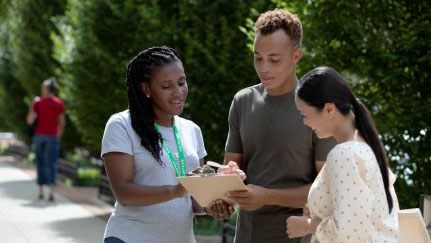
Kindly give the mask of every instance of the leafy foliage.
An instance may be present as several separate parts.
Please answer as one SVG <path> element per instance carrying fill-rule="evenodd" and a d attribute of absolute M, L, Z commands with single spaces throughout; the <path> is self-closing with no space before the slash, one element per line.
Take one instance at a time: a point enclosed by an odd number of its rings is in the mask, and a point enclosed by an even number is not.
<path fill-rule="evenodd" d="M 305 55 L 300 64 L 299 70 L 301 74 L 319 65 L 331 66 L 340 71 L 348 78 L 356 93 L 372 112 L 391 161 L 391 166 L 398 176 L 396 187 L 400 202 L 403 207 L 416 207 L 420 194 L 431 194 L 431 179 L 425 175 L 431 170 L 431 93 L 430 76 L 428 71 L 431 61 L 430 41 L 431 1 L 394 1 L 390 0 L 374 1 L 365 1 L 313 0 L 305 2 L 299 1 L 293 3 L 278 1 L 278 5 L 292 8 L 301 16 L 304 30 L 304 43 Z"/>
<path fill-rule="evenodd" d="M 253 24 L 259 13 L 278 6 L 289 9 L 301 17 L 304 29 L 303 47 L 305 54 L 298 67 L 298 76 L 319 65 L 331 66 L 338 70 L 348 79 L 356 93 L 372 112 L 391 160 L 391 166 L 398 176 L 396 187 L 402 207 L 412 207 L 416 205 L 420 193 L 431 194 L 431 179 L 426 173 L 431 170 L 431 87 L 428 69 L 431 63 L 430 38 L 431 1 L 386 0 L 376 1 L 319 0 L 297 1 L 259 1 L 197 0 L 181 1 L 153 0 L 44 0 L 38 1 L 24 0 L 0 1 L 0 114 L 0 129 L 11 129 L 23 136 L 25 132 L 25 115 L 32 98 L 38 92 L 41 81 L 50 76 L 59 76 L 61 87 L 59 96 L 64 99 L 67 107 L 68 121 L 63 142 L 66 148 L 82 146 L 98 155 L 105 123 L 111 114 L 127 109 L 127 98 L 124 84 L 125 68 L 129 60 L 140 51 L 154 45 L 170 45 L 181 53 L 190 88 L 188 103 L 183 116 L 196 122 L 202 128 L 209 160 L 222 160 L 227 130 L 227 114 L 233 95 L 240 89 L 258 82 L 252 63 Z"/>
<path fill-rule="evenodd" d="M 84 138 L 84 142 L 96 152 L 100 149 L 100 143 L 105 123 L 111 114 L 127 109 L 127 98 L 124 84 L 125 68 L 129 60 L 140 51 L 153 45 L 169 45 L 178 50 L 182 56 L 189 83 L 189 97 L 184 116 L 193 120 L 202 127 L 210 158 L 221 160 L 224 151 L 223 146 L 227 131 L 227 113 L 234 93 L 243 87 L 255 83 L 256 79 L 252 63 L 252 54 L 246 47 L 247 39 L 238 29 L 244 22 L 244 16 L 251 14 L 250 7 L 254 5 L 261 8 L 265 7 L 263 3 L 251 1 L 238 2 L 226 1 L 183 1 L 175 3 L 170 1 L 116 1 L 112 0 L 80 1 L 70 0 L 68 4 L 65 17 L 57 22 L 63 38 L 56 38 L 56 57 L 64 69 L 62 80 L 65 86 L 65 97 L 69 101 L 71 118 Z"/>

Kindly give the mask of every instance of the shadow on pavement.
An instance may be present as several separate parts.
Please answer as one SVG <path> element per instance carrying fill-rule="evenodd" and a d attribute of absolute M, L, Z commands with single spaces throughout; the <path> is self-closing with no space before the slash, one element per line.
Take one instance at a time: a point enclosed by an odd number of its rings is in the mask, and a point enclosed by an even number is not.
<path fill-rule="evenodd" d="M 58 221 L 51 224 L 50 227 L 62 237 L 72 239 L 72 242 L 80 243 L 84 243 L 103 242 L 103 236 L 105 228 L 105 223 L 99 223 L 100 219 L 93 217 L 86 217 L 84 218 L 77 218 Z"/>
<path fill-rule="evenodd" d="M 41 208 L 51 206 L 57 206 L 60 204 L 69 203 L 62 198 L 56 195 L 56 200 L 53 202 L 48 202 L 47 200 L 48 190 L 46 190 L 45 199 L 43 200 L 38 199 L 38 187 L 33 180 L 12 180 L 14 181 L 2 182 L 0 184 L 0 194 L 3 194 L 11 198 L 23 201 L 23 200 L 28 202 L 23 204 L 23 206 L 37 207 Z"/>

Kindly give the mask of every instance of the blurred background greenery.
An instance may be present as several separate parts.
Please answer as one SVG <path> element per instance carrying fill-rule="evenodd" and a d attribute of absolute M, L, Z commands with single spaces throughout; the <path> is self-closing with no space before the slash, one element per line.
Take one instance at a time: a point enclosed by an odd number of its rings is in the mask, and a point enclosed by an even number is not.
<path fill-rule="evenodd" d="M 38 95 L 41 81 L 51 76 L 57 77 L 60 84 L 59 96 L 64 100 L 67 107 L 67 125 L 62 147 L 67 152 L 79 147 L 90 151 L 90 155 L 97 157 L 105 124 L 111 114 L 127 109 L 127 98 L 124 85 L 125 69 L 129 60 L 140 51 L 153 45 L 168 45 L 177 49 L 182 56 L 190 90 L 188 101 L 183 116 L 196 122 L 202 129 L 209 160 L 222 161 L 227 129 L 228 110 L 234 94 L 241 88 L 258 83 L 252 59 L 253 23 L 261 12 L 278 7 L 286 8 L 300 16 L 304 28 L 303 45 L 305 54 L 297 69 L 298 78 L 314 67 L 326 64 L 340 71 L 354 88 L 356 93 L 372 112 L 389 155 L 392 169 L 398 176 L 396 188 L 402 208 L 417 206 L 419 194 L 431 194 L 431 128 L 431 86 L 429 73 L 431 60 L 431 0 L 386 0 L 374 1 L 320 0 L 265 1 L 255 0 L 186 0 L 182 1 L 150 0 L 0 0 L 0 131 L 13 131 L 27 142 L 25 116 L 34 96 Z M 80 170 L 82 175 L 98 177 L 93 171 Z"/>

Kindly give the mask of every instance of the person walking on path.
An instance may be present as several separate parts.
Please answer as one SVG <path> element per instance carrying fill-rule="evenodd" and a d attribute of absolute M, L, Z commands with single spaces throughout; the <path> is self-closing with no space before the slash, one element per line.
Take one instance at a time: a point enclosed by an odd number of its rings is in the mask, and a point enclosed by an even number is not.
<path fill-rule="evenodd" d="M 59 156 L 60 146 L 60 142 L 65 126 L 65 108 L 62 100 L 55 95 L 57 85 L 54 78 L 50 78 L 42 82 L 41 89 L 41 98 L 37 97 L 34 99 L 27 116 L 27 124 L 31 125 L 36 122 L 32 139 L 35 148 L 37 173 L 37 183 L 39 186 L 39 199 L 44 199 L 44 186 L 50 187 L 48 199 L 50 201 L 54 201 L 54 191 L 56 183 L 57 167 L 57 161 Z"/>

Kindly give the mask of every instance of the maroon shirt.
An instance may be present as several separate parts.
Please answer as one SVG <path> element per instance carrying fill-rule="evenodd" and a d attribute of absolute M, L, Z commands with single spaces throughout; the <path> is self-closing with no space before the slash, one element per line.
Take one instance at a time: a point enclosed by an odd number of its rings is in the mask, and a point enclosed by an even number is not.
<path fill-rule="evenodd" d="M 37 122 L 35 132 L 35 134 L 42 135 L 58 135 L 59 125 L 58 116 L 65 112 L 65 108 L 62 100 L 57 97 L 53 96 L 51 97 L 41 98 L 33 103 L 32 109 L 37 115 Z"/>

